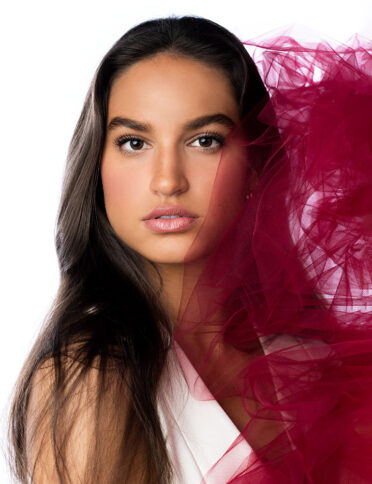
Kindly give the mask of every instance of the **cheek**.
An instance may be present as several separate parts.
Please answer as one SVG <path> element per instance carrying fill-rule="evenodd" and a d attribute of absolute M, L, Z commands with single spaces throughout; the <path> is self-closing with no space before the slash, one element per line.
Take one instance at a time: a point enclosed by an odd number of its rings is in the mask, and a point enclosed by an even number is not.
<path fill-rule="evenodd" d="M 141 189 L 139 185 L 141 178 L 137 176 L 131 176 L 128 172 L 107 163 L 102 163 L 101 174 L 106 212 L 109 219 L 114 228 L 122 223 L 127 219 L 127 215 L 131 213 L 133 214 L 133 209 L 135 206 L 136 197 Z"/>
<path fill-rule="evenodd" d="M 196 164 L 190 168 L 187 176 L 190 183 L 190 189 L 193 195 L 200 205 L 201 206 L 194 207 L 194 209 L 200 208 L 205 216 L 207 212 L 207 210 L 214 187 L 219 160 L 209 163 L 207 163 L 202 159 L 199 164 Z"/>
<path fill-rule="evenodd" d="M 245 200 L 245 196 L 247 185 L 247 162 L 246 157 L 242 149 L 237 146 L 231 145 L 223 152 L 213 186 L 211 197 L 211 212 L 215 218 L 219 219 L 222 226 L 225 222 L 225 220 L 230 221 L 240 209 Z"/>
<path fill-rule="evenodd" d="M 212 252 L 214 248 L 228 228 L 230 227 L 236 216 L 243 207 L 245 200 L 245 196 L 247 181 L 247 161 L 241 149 L 234 149 L 230 148 L 225 150 L 218 166 L 216 174 L 209 177 L 209 183 L 205 184 L 204 189 L 208 195 L 205 199 L 209 199 L 209 204 L 203 224 L 187 254 L 185 260 L 191 261 Z"/>

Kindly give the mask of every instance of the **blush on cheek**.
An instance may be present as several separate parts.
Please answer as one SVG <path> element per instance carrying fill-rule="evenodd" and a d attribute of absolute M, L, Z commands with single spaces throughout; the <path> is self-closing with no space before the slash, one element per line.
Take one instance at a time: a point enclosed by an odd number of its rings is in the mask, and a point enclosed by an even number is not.
<path fill-rule="evenodd" d="M 103 188 L 105 206 L 107 215 L 110 221 L 113 226 L 118 223 L 122 224 L 127 217 L 137 217 L 139 209 L 138 204 L 139 196 L 142 192 L 143 188 L 140 187 L 140 181 L 138 175 L 133 176 L 120 170 L 116 169 L 112 166 L 103 164 L 101 171 L 102 184 Z"/>
<path fill-rule="evenodd" d="M 111 173 L 107 173 L 102 172 L 102 181 L 105 198 L 110 199 L 115 199 L 121 196 L 127 192 L 130 185 L 125 177 L 115 173 L 109 172 Z"/>

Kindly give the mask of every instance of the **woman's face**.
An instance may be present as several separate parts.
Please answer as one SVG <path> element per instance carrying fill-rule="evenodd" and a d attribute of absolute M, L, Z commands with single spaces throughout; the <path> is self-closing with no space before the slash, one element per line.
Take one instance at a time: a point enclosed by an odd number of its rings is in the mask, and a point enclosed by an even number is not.
<path fill-rule="evenodd" d="M 114 81 L 109 95 L 107 134 L 102 158 L 101 171 L 106 212 L 113 229 L 126 244 L 148 259 L 156 263 L 182 263 L 191 244 L 207 216 L 212 189 L 221 156 L 222 141 L 239 120 L 239 109 L 232 92 L 228 79 L 218 71 L 200 62 L 163 53 L 149 59 L 140 61 L 133 65 Z M 152 222 L 148 223 L 143 220 L 156 206 L 180 206 L 196 216 L 193 220 L 187 218 Z M 192 222 L 173 231 L 168 227 L 159 232 L 155 225 Z M 223 219 L 224 208 L 222 203 L 214 212 L 213 217 Z M 219 116 L 202 123 L 195 120 L 218 114 Z M 122 139 L 128 135 L 133 139 Z"/>

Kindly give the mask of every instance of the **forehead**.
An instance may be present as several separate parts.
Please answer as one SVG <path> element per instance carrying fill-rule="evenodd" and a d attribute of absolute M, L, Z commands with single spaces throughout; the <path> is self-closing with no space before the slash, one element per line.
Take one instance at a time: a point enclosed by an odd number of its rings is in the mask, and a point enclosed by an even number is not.
<path fill-rule="evenodd" d="M 115 79 L 111 88 L 109 99 L 109 117 L 126 115 L 138 119 L 145 119 L 151 122 L 168 121 L 173 123 L 200 114 L 207 114 L 211 112 L 224 112 L 237 122 L 239 109 L 229 80 L 220 70 L 189 58 L 175 57 L 168 54 L 158 54 L 157 56 L 137 62 L 130 67 Z"/>

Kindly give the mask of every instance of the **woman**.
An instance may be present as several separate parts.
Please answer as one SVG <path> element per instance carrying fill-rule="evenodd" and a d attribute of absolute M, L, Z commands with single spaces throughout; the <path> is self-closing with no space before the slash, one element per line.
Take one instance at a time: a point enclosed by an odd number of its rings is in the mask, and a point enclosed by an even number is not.
<path fill-rule="evenodd" d="M 22 482 L 100 483 L 133 482 L 265 482 L 367 482 L 372 473 L 365 449 L 370 445 L 368 388 L 372 374 L 367 356 L 371 341 L 368 314 L 347 311 L 351 303 L 369 301 L 370 269 L 364 258 L 349 249 L 367 250 L 370 233 L 368 183 L 369 128 L 359 130 L 362 121 L 370 124 L 371 74 L 362 69 L 371 58 L 370 50 L 356 48 L 346 52 L 365 54 L 341 65 L 342 51 L 305 49 L 285 37 L 277 39 L 278 51 L 287 55 L 275 57 L 275 41 L 261 62 L 262 76 L 240 40 L 213 21 L 196 17 L 171 17 L 143 22 L 124 34 L 104 57 L 95 74 L 70 145 L 57 226 L 56 242 L 62 280 L 53 308 L 23 368 L 15 392 L 10 419 L 10 435 L 14 476 Z M 348 139 L 330 134 L 324 144 L 324 127 L 330 128 L 341 111 Z M 313 65 L 325 71 L 322 82 L 308 82 Z M 290 55 L 301 49 L 302 71 Z M 344 114 L 350 86 L 353 101 L 349 106 L 351 117 Z M 359 147 L 347 157 L 345 147 Z M 339 447 L 345 437 L 351 446 Z"/>

